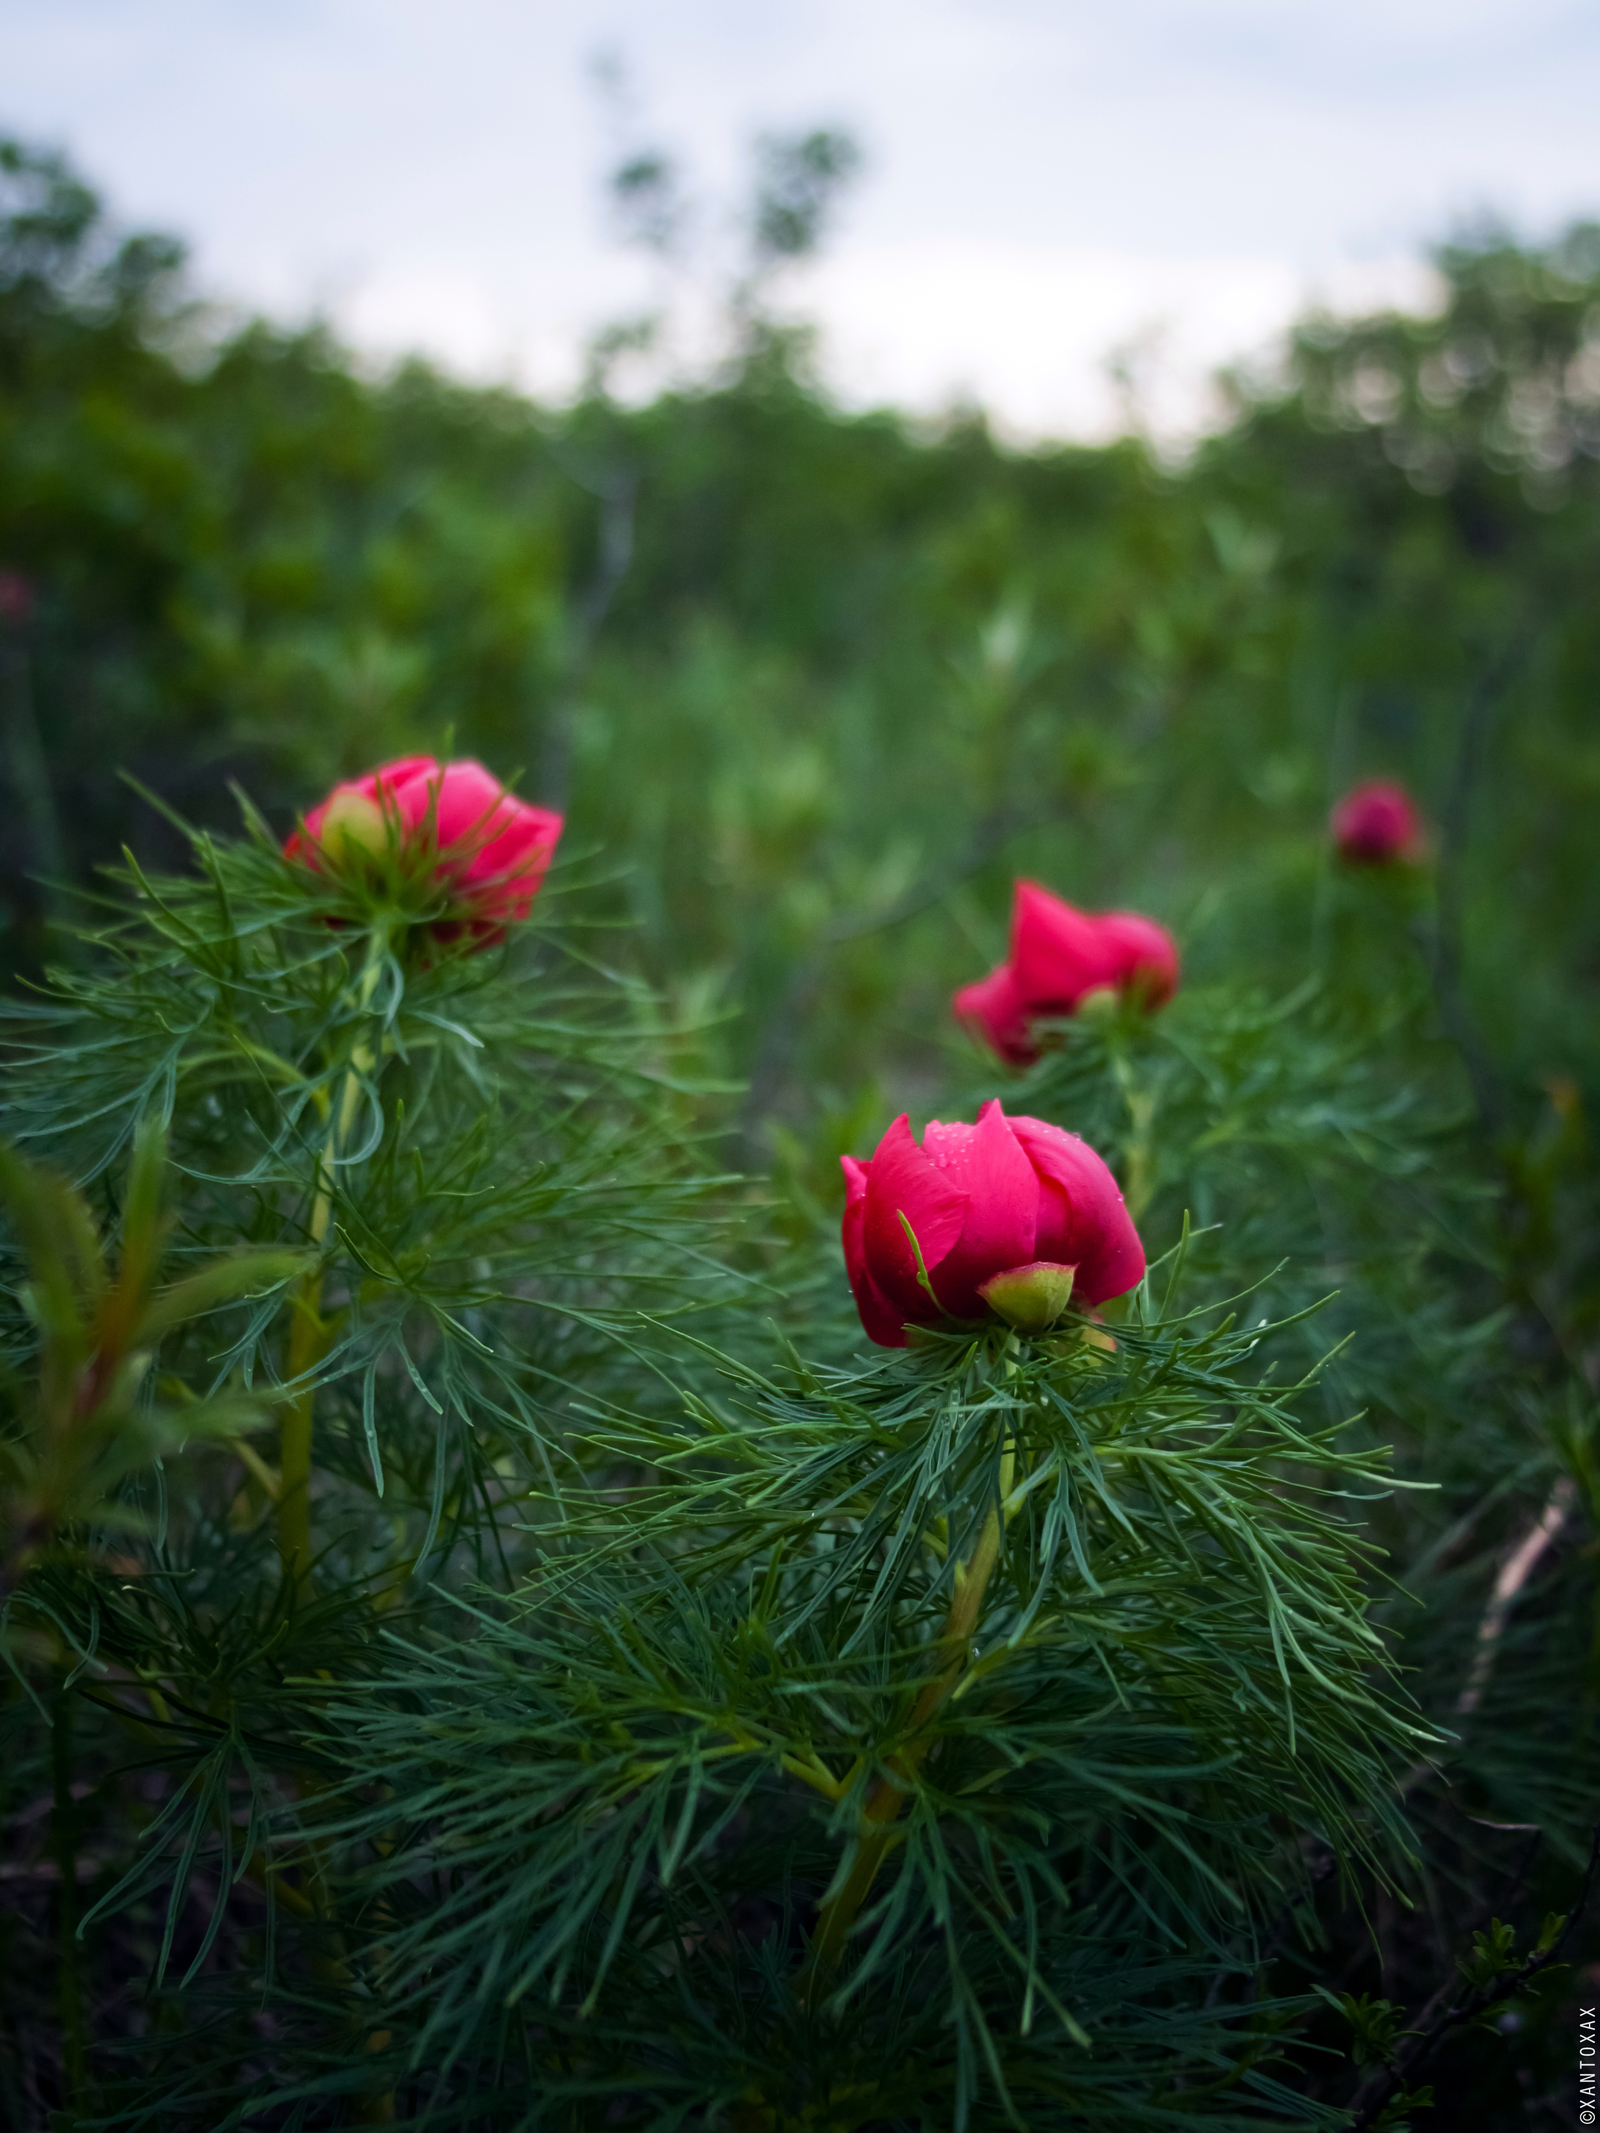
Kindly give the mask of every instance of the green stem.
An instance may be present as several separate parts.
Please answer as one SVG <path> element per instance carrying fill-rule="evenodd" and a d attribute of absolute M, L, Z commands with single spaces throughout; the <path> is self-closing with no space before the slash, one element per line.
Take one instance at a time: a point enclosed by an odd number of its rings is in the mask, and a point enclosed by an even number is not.
<path fill-rule="evenodd" d="M 990 1577 L 998 1560 L 1004 1524 L 1004 1505 L 1011 1488 L 1013 1454 L 1009 1447 L 1002 1456 L 999 1490 L 970 1558 L 956 1569 L 954 1593 L 939 1642 L 949 1658 L 941 1673 L 921 1689 L 906 1729 L 912 1740 L 889 1760 L 886 1771 L 869 1787 L 851 1869 L 842 1887 L 822 1905 L 808 1958 L 805 1991 L 809 1998 L 837 1962 L 883 1860 L 895 1839 L 895 1824 L 934 1740 L 924 1730 L 954 1689 L 966 1665 Z"/>
<path fill-rule="evenodd" d="M 280 1431 L 280 1461 L 277 1525 L 278 1543 L 284 1574 L 303 1590 L 309 1582 L 311 1558 L 310 1509 L 314 1390 L 308 1387 L 285 1405 Z M 322 1281 L 320 1271 L 307 1274 L 295 1288 L 288 1356 L 288 1375 L 293 1379 L 314 1367 L 325 1344 L 326 1325 L 321 1315 Z M 325 1202 L 320 1194 L 314 1214 L 322 1211 L 326 1228 Z M 315 1242 L 321 1243 L 321 1235 L 314 1231 Z"/>
<path fill-rule="evenodd" d="M 312 1551 L 310 1510 L 315 1388 L 310 1386 L 285 1405 L 281 1424 L 277 1530 L 284 1575 L 301 1595 L 309 1588 Z M 326 1141 L 317 1159 L 308 1232 L 320 1254 L 330 1230 L 336 1165 L 348 1147 L 361 1103 L 361 1075 L 371 1073 L 380 1054 L 359 1033 L 359 1023 L 331 1111 Z M 290 1381 L 311 1371 L 325 1351 L 331 1329 L 324 1313 L 324 1271 L 319 1265 L 305 1276 L 295 1291 L 287 1362 Z M 356 998 L 358 1014 L 369 1009 L 388 947 L 389 929 L 377 925 L 370 931 Z M 308 1910 L 317 1917 L 329 1917 L 323 1848 L 313 1839 Z M 393 2123 L 394 2098 L 387 2092 L 370 2094 L 357 2104 L 357 2123 Z M 329 1983 L 348 1986 L 350 1974 L 340 1941 L 339 1952 L 326 1965 Z M 389 2031 L 376 2031 L 368 2037 L 368 2050 L 383 2050 L 390 2041 Z"/>
<path fill-rule="evenodd" d="M 310 1506 L 315 1388 L 309 1386 L 285 1404 L 280 1427 L 279 1489 L 276 1514 L 278 1542 L 284 1575 L 303 1593 L 309 1585 L 312 1556 Z M 360 1074 L 371 1071 L 377 1057 L 373 1047 L 358 1037 L 351 1045 L 331 1113 L 326 1140 L 317 1158 L 308 1231 L 312 1244 L 321 1252 L 331 1224 L 335 1168 L 350 1139 L 361 1100 Z M 291 1382 L 312 1370 L 326 1348 L 329 1328 L 323 1313 L 324 1273 L 320 1266 L 307 1273 L 295 1289 L 286 1372 Z M 357 993 L 358 1010 L 369 1008 L 389 941 L 387 928 L 372 928 Z"/>
<path fill-rule="evenodd" d="M 1153 1094 L 1138 1087 L 1120 1043 L 1115 1045 L 1112 1053 L 1114 1073 L 1128 1110 L 1131 1130 L 1126 1152 L 1124 1198 L 1130 1219 L 1137 1224 L 1153 1194 L 1155 1184 L 1152 1128 L 1156 1103 Z"/>

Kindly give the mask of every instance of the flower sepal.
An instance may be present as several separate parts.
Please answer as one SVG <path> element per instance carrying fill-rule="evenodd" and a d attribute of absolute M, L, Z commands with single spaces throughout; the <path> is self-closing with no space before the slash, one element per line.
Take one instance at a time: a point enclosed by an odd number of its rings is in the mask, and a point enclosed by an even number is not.
<path fill-rule="evenodd" d="M 382 862 L 398 852 L 400 841 L 398 816 L 386 813 L 376 799 L 351 787 L 338 789 L 326 804 L 316 844 L 325 865 L 334 873 L 367 872 L 374 861 Z"/>
<path fill-rule="evenodd" d="M 990 1309 L 1018 1331 L 1031 1334 L 1047 1332 L 1058 1321 L 1071 1302 L 1077 1267 L 1048 1261 L 1037 1261 L 1000 1271 L 979 1286 L 978 1292 Z"/>

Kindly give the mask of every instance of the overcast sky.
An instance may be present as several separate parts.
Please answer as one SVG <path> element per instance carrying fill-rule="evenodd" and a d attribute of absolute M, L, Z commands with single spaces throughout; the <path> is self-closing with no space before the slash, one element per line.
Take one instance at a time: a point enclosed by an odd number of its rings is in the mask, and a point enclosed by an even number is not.
<path fill-rule="evenodd" d="M 764 0 L 151 0 L 0 0 L 0 126 L 68 148 L 126 218 L 182 231 L 210 292 L 293 317 L 318 308 L 373 351 L 418 347 L 475 376 L 511 376 L 547 392 L 570 388 L 595 327 L 660 301 L 660 271 L 616 246 L 601 183 L 622 148 L 660 142 L 687 163 L 708 203 L 701 229 L 716 232 L 715 202 L 735 199 L 752 135 L 826 120 L 852 128 L 869 158 L 824 259 L 793 278 L 786 300 L 820 320 L 827 376 L 850 401 L 889 399 L 923 410 L 977 398 L 1019 433 L 1103 431 L 1116 415 L 1105 359 L 1117 345 L 1140 344 L 1158 422 L 1190 422 L 1207 365 L 1258 347 L 1306 301 L 1426 300 L 1425 245 L 1485 209 L 1536 235 L 1600 206 L 1600 6 L 1593 0 Z M 594 90 L 592 60 L 601 50 L 624 56 L 636 96 L 632 131 Z"/>

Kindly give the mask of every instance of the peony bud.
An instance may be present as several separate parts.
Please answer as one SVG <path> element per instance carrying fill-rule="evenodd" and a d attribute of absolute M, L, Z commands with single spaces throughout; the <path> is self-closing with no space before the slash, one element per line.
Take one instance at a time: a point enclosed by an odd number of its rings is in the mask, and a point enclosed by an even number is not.
<path fill-rule="evenodd" d="M 476 761 L 441 764 L 431 757 L 408 757 L 335 787 L 285 842 L 285 855 L 314 867 L 343 870 L 363 859 L 394 858 L 403 870 L 448 890 L 452 910 L 434 929 L 444 936 L 464 925 L 482 942 L 498 937 L 507 921 L 527 917 L 564 826 L 560 815 L 518 800 Z"/>
<path fill-rule="evenodd" d="M 1015 883 L 1010 948 L 1007 961 L 985 979 L 961 989 L 954 997 L 954 1009 L 1008 1064 L 1027 1065 L 1038 1056 L 1032 1025 L 1040 1020 L 1099 1012 L 1126 994 L 1154 1011 L 1176 991 L 1179 971 L 1177 951 L 1170 935 L 1153 921 L 1132 913 L 1091 914 L 1079 910 L 1032 881 Z"/>
<path fill-rule="evenodd" d="M 1411 862 L 1423 857 L 1425 841 L 1420 815 L 1406 790 L 1395 781 L 1376 779 L 1360 783 L 1334 807 L 1330 820 L 1331 831 L 1341 856 L 1354 864 L 1377 865 Z"/>
<path fill-rule="evenodd" d="M 991 1311 L 1029 1332 L 1047 1328 L 1072 1297 L 1091 1306 L 1134 1287 L 1144 1273 L 1144 1251 L 1108 1166 L 1081 1139 L 1039 1119 L 1006 1117 L 998 1101 L 990 1101 L 973 1125 L 930 1123 L 919 1147 L 904 1114 L 892 1124 L 870 1160 L 842 1159 L 848 1189 L 842 1234 L 847 1270 L 864 1329 L 880 1346 L 906 1346 L 908 1328 L 983 1318 Z"/>

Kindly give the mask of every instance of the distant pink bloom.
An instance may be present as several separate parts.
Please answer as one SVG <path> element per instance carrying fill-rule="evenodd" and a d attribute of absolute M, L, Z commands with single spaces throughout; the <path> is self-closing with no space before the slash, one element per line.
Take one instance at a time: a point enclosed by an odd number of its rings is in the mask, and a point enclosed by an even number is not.
<path fill-rule="evenodd" d="M 955 1013 L 975 1028 L 1007 1063 L 1027 1066 L 1038 1054 L 1032 1031 L 1035 1021 L 1071 1016 L 1093 992 L 1136 993 L 1151 1010 L 1165 1004 L 1178 987 L 1179 961 L 1173 937 L 1154 921 L 1132 913 L 1091 914 L 1078 909 L 1031 880 L 1018 880 L 1015 884 L 1009 958 L 987 978 L 962 988 L 954 997 Z"/>
<path fill-rule="evenodd" d="M 1358 784 L 1333 808 L 1330 825 L 1339 853 L 1347 860 L 1358 864 L 1377 865 L 1415 860 L 1423 854 L 1425 840 L 1421 818 L 1405 788 L 1393 780 L 1375 779 Z"/>
<path fill-rule="evenodd" d="M 975 1124 L 930 1122 L 919 1147 L 904 1114 L 891 1125 L 871 1159 L 842 1158 L 848 1192 L 842 1232 L 847 1271 L 864 1328 L 874 1343 L 892 1347 L 907 1346 L 906 1324 L 937 1326 L 947 1318 L 979 1320 L 992 1309 L 1012 1324 L 1039 1331 L 1071 1300 L 1090 1307 L 1134 1287 L 1145 1273 L 1145 1252 L 1112 1174 L 1100 1156 L 1081 1139 L 1049 1123 L 1026 1117 L 1007 1118 L 998 1100 L 984 1104 Z"/>
<path fill-rule="evenodd" d="M 486 938 L 502 930 L 506 922 L 528 916 L 564 826 L 562 815 L 519 800 L 475 760 L 442 765 L 432 757 L 414 756 L 388 763 L 360 778 L 337 785 L 285 842 L 285 856 L 336 869 L 392 855 L 409 868 L 430 863 L 433 877 L 451 888 L 456 917 Z"/>
<path fill-rule="evenodd" d="M 19 627 L 26 624 L 31 617 L 36 599 L 36 591 L 33 581 L 20 572 L 7 568 L 0 568 L 0 624 Z"/>

